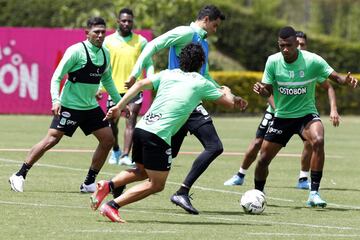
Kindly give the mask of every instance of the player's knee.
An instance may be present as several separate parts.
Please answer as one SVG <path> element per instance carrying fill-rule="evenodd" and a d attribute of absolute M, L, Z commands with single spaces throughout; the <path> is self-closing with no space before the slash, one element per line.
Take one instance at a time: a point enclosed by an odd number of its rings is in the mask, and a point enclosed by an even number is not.
<path fill-rule="evenodd" d="M 106 137 L 102 139 L 101 144 L 105 146 L 105 147 L 109 147 L 111 148 L 115 143 L 115 139 L 113 135 L 110 135 L 106 136 Z"/>
<path fill-rule="evenodd" d="M 212 153 L 212 155 L 217 156 L 223 153 L 224 149 L 223 148 L 222 142 L 220 141 L 221 140 L 217 141 L 213 143 L 206 146 L 205 145 L 205 150 L 206 150 Z"/>
<path fill-rule="evenodd" d="M 257 137 L 254 141 L 254 146 L 253 144 L 254 149 L 255 149 L 259 151 L 261 147 L 263 140 L 264 139 L 258 138 Z"/>
<path fill-rule="evenodd" d="M 313 146 L 312 146 L 314 150 L 316 150 L 324 148 L 324 140 L 323 136 L 317 136 L 313 141 Z"/>
<path fill-rule="evenodd" d="M 163 191 L 165 187 L 165 182 L 151 182 L 151 189 L 153 193 L 155 193 Z"/>

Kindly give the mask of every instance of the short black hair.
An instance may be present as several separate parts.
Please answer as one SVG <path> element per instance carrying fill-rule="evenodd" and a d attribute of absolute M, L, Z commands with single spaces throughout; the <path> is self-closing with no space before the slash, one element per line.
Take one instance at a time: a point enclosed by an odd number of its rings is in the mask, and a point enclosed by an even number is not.
<path fill-rule="evenodd" d="M 96 25 L 102 25 L 106 26 L 105 20 L 103 18 L 99 17 L 90 17 L 87 21 L 87 28 L 89 28 L 89 29 Z"/>
<path fill-rule="evenodd" d="M 296 37 L 301 38 L 305 38 L 303 39 L 307 40 L 307 36 L 304 32 L 300 31 L 296 31 Z"/>
<path fill-rule="evenodd" d="M 279 38 L 284 39 L 286 39 L 290 37 L 296 37 L 296 31 L 291 26 L 288 26 L 281 28 L 279 32 Z"/>
<path fill-rule="evenodd" d="M 197 18 L 197 20 L 201 20 L 207 16 L 208 16 L 210 21 L 213 21 L 218 19 L 219 17 L 221 20 L 225 20 L 225 16 L 216 6 L 212 5 L 205 5 L 199 12 Z"/>
<path fill-rule="evenodd" d="M 198 72 L 203 64 L 205 63 L 205 54 L 201 45 L 196 43 L 190 43 L 183 48 L 179 56 L 180 60 L 180 69 L 185 72 Z"/>
<path fill-rule="evenodd" d="M 120 18 L 120 15 L 123 14 L 127 14 L 132 16 L 133 18 L 134 16 L 133 11 L 129 8 L 125 8 L 127 7 L 123 8 L 119 11 L 118 17 Z"/>

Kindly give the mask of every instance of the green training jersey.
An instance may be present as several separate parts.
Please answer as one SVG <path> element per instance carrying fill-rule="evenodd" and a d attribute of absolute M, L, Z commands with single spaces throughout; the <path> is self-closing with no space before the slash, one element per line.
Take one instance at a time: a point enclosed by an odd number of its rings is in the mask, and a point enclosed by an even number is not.
<path fill-rule="evenodd" d="M 131 76 L 139 77 L 143 68 L 145 63 L 156 53 L 163 49 L 172 47 L 176 48 L 175 49 L 176 54 L 178 57 L 182 49 L 188 44 L 192 42 L 195 34 L 205 41 L 206 41 L 207 33 L 206 31 L 198 26 L 193 22 L 188 26 L 180 26 L 173 29 L 161 35 L 149 42 L 143 50 L 138 59 L 131 73 Z M 218 83 L 209 75 L 208 60 L 206 55 L 206 64 L 203 76 L 207 79 L 213 82 L 214 86 L 220 87 Z"/>
<path fill-rule="evenodd" d="M 290 64 L 286 63 L 283 56 L 280 52 L 270 56 L 266 63 L 262 81 L 263 83 L 272 85 L 275 105 L 275 116 L 281 118 L 297 118 L 302 117 L 308 114 L 314 113 L 318 114 L 315 102 L 315 90 L 316 84 L 324 82 L 330 74 L 334 71 L 322 57 L 310 52 L 302 50 L 298 50 L 298 57 L 296 61 Z"/>
<path fill-rule="evenodd" d="M 52 103 L 59 103 L 65 107 L 78 110 L 86 110 L 93 109 L 99 106 L 95 97 L 99 88 L 99 84 L 93 84 L 77 82 L 66 81 L 60 95 L 60 83 L 64 76 L 69 73 L 83 68 L 87 62 L 87 58 L 85 49 L 82 43 L 78 43 L 69 47 L 64 54 L 51 79 L 51 89 Z M 111 70 L 109 52 L 103 48 L 105 54 L 107 65 L 105 70 L 101 77 L 101 82 L 112 98 L 116 103 L 121 99 L 116 89 L 111 76 L 112 75 Z M 104 63 L 104 56 L 103 51 L 86 40 L 84 42 L 89 54 L 92 63 L 97 66 L 102 66 Z"/>
<path fill-rule="evenodd" d="M 157 91 L 157 94 L 150 108 L 137 124 L 136 127 L 155 134 L 161 138 L 171 146 L 171 138 L 183 125 L 189 117 L 191 113 L 199 103 L 202 100 L 217 100 L 223 95 L 212 83 L 199 74 L 194 72 L 188 73 L 184 72 L 179 69 L 175 69 L 173 70 L 165 70 L 150 76 L 147 78 L 153 83 L 153 89 Z"/>

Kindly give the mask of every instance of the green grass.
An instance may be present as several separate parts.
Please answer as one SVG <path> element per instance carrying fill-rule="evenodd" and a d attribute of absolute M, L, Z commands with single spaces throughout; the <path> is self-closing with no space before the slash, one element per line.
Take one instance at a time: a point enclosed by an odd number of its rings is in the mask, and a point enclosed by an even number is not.
<path fill-rule="evenodd" d="M 186 214 L 183 210 L 170 203 L 169 198 L 177 189 L 188 171 L 196 155 L 181 154 L 174 162 L 164 191 L 141 201 L 121 208 L 121 216 L 128 221 L 123 225 L 110 222 L 89 207 L 89 195 L 78 193 L 79 184 L 84 180 L 90 161 L 91 152 L 48 152 L 28 174 L 24 193 L 17 193 L 10 191 L 7 181 L 9 176 L 18 169 L 26 155 L 26 151 L 17 151 L 16 149 L 28 149 L 44 136 L 50 123 L 50 116 L 0 116 L 1 135 L 0 148 L 0 227 L 1 239 L 130 239 L 134 240 L 141 239 L 278 239 L 360 239 L 360 189 L 359 185 L 360 153 L 359 143 L 360 117 L 343 117 L 340 128 L 331 127 L 326 116 L 322 117 L 326 130 L 326 160 L 321 189 L 322 197 L 329 202 L 326 209 L 310 209 L 305 207 L 308 191 L 295 189 L 300 164 L 299 157 L 281 155 L 274 159 L 270 167 L 270 173 L 266 187 L 268 205 L 262 215 L 245 215 L 239 205 L 239 200 L 243 192 L 253 188 L 253 166 L 249 169 L 244 186 L 226 187 L 222 184 L 238 170 L 242 155 L 221 155 L 208 169 L 195 184 L 193 188 L 193 204 L 201 213 L 197 216 Z M 254 136 L 260 117 L 214 118 L 215 124 L 223 142 L 226 153 L 241 153 L 245 151 L 250 141 Z M 93 150 L 97 144 L 94 137 L 85 137 L 79 129 L 73 138 L 64 138 L 54 149 L 74 149 Z M 295 135 L 281 154 L 300 154 L 302 149 L 300 138 Z M 184 152 L 201 151 L 202 147 L 195 137 L 189 136 L 181 149 Z M 106 164 L 97 179 L 108 179 L 124 168 L 119 166 L 111 166 Z M 10 151 L 4 149 L 15 149 Z"/>

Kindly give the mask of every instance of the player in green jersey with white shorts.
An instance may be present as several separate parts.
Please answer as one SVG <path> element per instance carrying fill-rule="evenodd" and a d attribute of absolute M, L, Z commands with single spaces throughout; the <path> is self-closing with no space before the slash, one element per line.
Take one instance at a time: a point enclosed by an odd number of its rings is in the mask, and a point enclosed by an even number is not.
<path fill-rule="evenodd" d="M 313 53 L 306 51 L 301 51 L 297 49 L 299 43 L 297 39 L 295 30 L 291 27 L 284 27 L 279 31 L 278 42 L 280 52 L 270 56 L 266 63 L 263 78 L 261 83 L 256 83 L 253 88 L 256 93 L 265 97 L 273 95 L 276 108 L 274 120 L 269 127 L 266 134 L 260 151 L 261 153 L 255 169 L 255 188 L 263 192 L 269 171 L 268 167 L 272 160 L 282 148 L 286 146 L 293 134 L 299 134 L 302 138 L 310 143 L 312 147 L 311 168 L 311 189 L 307 203 L 307 206 L 314 207 L 324 207 L 328 204 L 319 196 L 319 187 L 322 176 L 325 156 L 324 149 L 324 129 L 316 108 L 315 101 L 315 88 L 316 84 L 323 84 L 327 78 L 328 78 L 340 84 L 348 84 L 352 87 L 356 87 L 358 81 L 348 73 L 347 76 L 341 76 L 330 67 L 324 59 Z"/>
<path fill-rule="evenodd" d="M 97 185 L 97 191 L 91 196 L 91 206 L 95 211 L 107 195 L 112 189 L 137 181 L 144 181 L 130 188 L 117 198 L 102 205 L 100 209 L 100 213 L 107 217 L 112 221 L 117 222 L 125 222 L 120 217 L 118 211 L 119 208 L 145 198 L 150 195 L 163 190 L 171 167 L 172 157 L 171 138 L 183 125 L 187 120 L 191 113 L 201 100 L 211 100 L 230 108 L 236 107 L 242 109 L 246 108 L 247 102 L 238 97 L 233 96 L 228 88 L 219 89 L 212 83 L 203 77 L 197 72 L 205 61 L 205 56 L 201 45 L 195 43 L 191 43 L 183 48 L 180 54 L 180 68 L 162 71 L 136 83 L 129 90 L 118 104 L 109 110 L 107 117 L 118 116 L 120 111 L 133 96 L 143 89 L 153 89 L 158 92 L 150 108 L 138 123 L 135 128 L 133 140 L 133 159 L 136 164 L 136 168 L 123 171 L 116 176 L 110 181 L 100 181 Z"/>
<path fill-rule="evenodd" d="M 102 121 L 105 115 L 95 98 L 100 81 L 116 103 L 119 101 L 120 97 L 116 89 L 111 76 L 110 58 L 108 50 L 102 48 L 106 30 L 106 25 L 104 19 L 97 17 L 93 17 L 88 20 L 86 30 L 87 40 L 73 45 L 68 48 L 56 69 L 51 80 L 52 111 L 54 116 L 50 127 L 45 137 L 38 143 L 32 147 L 19 171 L 13 174 L 9 180 L 12 190 L 19 192 L 23 192 L 24 184 L 26 176 L 31 167 L 50 149 L 60 141 L 64 135 L 71 137 L 79 126 L 86 135 L 93 134 L 97 139 L 99 143 L 93 155 L 91 165 L 84 182 L 80 187 L 80 192 L 93 192 L 96 190 L 95 181 L 96 176 L 102 167 L 111 148 L 114 142 L 111 130 L 107 121 Z M 60 94 L 60 82 L 67 73 L 68 77 Z"/>

